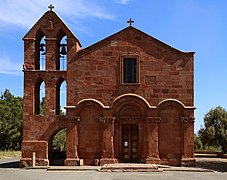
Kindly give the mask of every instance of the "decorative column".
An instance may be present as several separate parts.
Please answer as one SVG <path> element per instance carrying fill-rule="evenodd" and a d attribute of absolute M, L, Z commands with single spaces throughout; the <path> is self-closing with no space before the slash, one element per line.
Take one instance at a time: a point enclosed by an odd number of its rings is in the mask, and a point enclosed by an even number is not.
<path fill-rule="evenodd" d="M 67 126 L 66 148 L 66 159 L 64 163 L 65 165 L 70 166 L 74 166 L 79 165 L 78 147 L 78 122 L 80 121 L 80 117 L 67 117 L 68 121 Z"/>
<path fill-rule="evenodd" d="M 158 134 L 159 124 L 161 120 L 161 118 L 159 117 L 147 117 L 146 120 L 146 124 L 147 132 L 146 130 L 147 144 L 147 154 L 146 163 L 148 164 L 152 164 L 156 163 L 156 164 L 160 163 L 159 155 L 158 144 L 158 140 L 159 136 Z"/>
<path fill-rule="evenodd" d="M 102 138 L 101 149 L 101 156 L 100 165 L 117 163 L 117 159 L 114 156 L 114 125 L 115 117 L 100 117 L 101 129 Z"/>
<path fill-rule="evenodd" d="M 183 147 L 182 154 L 181 165 L 184 166 L 195 166 L 194 151 L 194 117 L 181 117 L 182 127 L 182 135 Z"/>

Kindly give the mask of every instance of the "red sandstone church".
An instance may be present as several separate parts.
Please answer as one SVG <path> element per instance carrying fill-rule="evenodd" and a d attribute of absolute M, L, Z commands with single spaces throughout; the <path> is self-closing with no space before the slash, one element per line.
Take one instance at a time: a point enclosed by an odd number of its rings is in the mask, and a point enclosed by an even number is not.
<path fill-rule="evenodd" d="M 36 165 L 48 166 L 52 160 L 52 139 L 61 129 L 66 129 L 66 157 L 64 161 L 64 165 L 80 165 L 82 161 L 84 165 L 89 165 L 113 163 L 150 163 L 185 166 L 191 166 L 195 165 L 194 154 L 194 72 L 194 52 L 182 52 L 133 27 L 130 19 L 130 26 L 86 48 L 82 48 L 80 41 L 68 28 L 51 7 L 28 32 L 23 39 L 24 43 L 24 123 L 21 165 L 26 163 L 31 165 L 34 152 L 36 156 Z M 60 87 L 63 82 L 67 83 L 66 115 L 60 115 Z M 40 102 L 40 86 L 43 81 L 45 85 L 45 113 L 41 115 Z M 67 61 L 65 69 L 61 67 L 62 56 Z M 61 43 L 62 37 L 67 37 L 66 43 Z M 42 58 L 46 59 L 43 65 Z"/>

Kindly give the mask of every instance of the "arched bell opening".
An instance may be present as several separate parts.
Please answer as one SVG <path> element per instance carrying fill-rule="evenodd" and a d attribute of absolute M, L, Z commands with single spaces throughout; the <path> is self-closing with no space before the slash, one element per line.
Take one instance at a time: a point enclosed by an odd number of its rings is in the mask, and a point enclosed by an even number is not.
<path fill-rule="evenodd" d="M 44 33 L 40 30 L 38 32 L 37 30 L 35 41 L 35 70 L 45 70 L 46 68 L 46 37 Z"/>
<path fill-rule="evenodd" d="M 68 51 L 67 46 L 67 38 L 66 34 L 62 31 L 61 30 L 58 34 L 58 44 L 57 48 L 58 58 L 56 64 L 56 70 L 60 70 L 63 71 L 67 70 L 67 49 Z"/>

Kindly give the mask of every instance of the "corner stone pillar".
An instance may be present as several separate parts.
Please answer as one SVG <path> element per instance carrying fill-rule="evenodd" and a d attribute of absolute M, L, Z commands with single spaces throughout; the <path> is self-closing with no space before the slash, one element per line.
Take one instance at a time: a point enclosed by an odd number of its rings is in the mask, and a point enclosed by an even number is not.
<path fill-rule="evenodd" d="M 114 158 L 114 125 L 115 117 L 100 117 L 101 129 L 102 140 L 101 151 L 101 156 L 100 165 L 117 163 L 117 159 Z"/>
<path fill-rule="evenodd" d="M 147 154 L 146 163 L 149 164 L 156 164 L 160 163 L 159 155 L 158 144 L 158 140 L 159 136 L 158 132 L 159 128 L 159 124 L 161 120 L 161 118 L 159 117 L 147 117 L 146 120 L 147 135 L 146 133 L 147 141 Z"/>
<path fill-rule="evenodd" d="M 70 166 L 74 166 L 79 165 L 78 148 L 78 123 L 80 120 L 80 118 L 78 117 L 68 117 L 67 129 L 66 146 L 66 159 L 64 163 L 65 165 Z"/>
<path fill-rule="evenodd" d="M 182 166 L 195 166 L 194 151 L 194 118 L 188 117 L 181 117 L 182 127 L 183 147 L 181 163 Z"/>

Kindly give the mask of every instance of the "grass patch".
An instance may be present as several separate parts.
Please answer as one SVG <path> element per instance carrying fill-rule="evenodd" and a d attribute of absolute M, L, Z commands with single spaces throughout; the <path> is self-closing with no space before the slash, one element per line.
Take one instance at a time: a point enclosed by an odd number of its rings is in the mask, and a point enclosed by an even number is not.
<path fill-rule="evenodd" d="M 21 151 L 0 151 L 0 159 L 13 157 L 17 157 L 20 158 L 21 156 Z"/>

